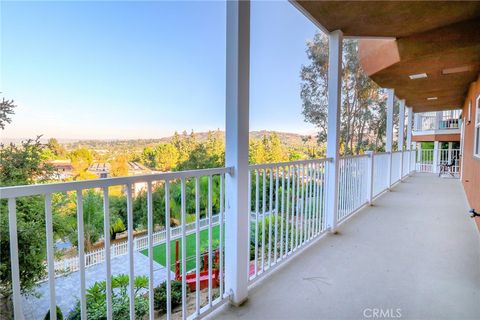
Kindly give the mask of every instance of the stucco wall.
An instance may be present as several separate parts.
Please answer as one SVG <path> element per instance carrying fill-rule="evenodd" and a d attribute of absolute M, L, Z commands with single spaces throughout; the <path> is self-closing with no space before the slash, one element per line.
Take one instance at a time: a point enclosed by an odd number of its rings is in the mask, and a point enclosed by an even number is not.
<path fill-rule="evenodd" d="M 475 208 L 477 212 L 480 212 L 480 159 L 473 156 L 474 135 L 474 131 L 476 115 L 476 100 L 480 93 L 480 75 L 476 82 L 472 83 L 469 89 L 468 94 L 463 107 L 463 116 L 465 120 L 465 135 L 464 142 L 463 165 L 463 174 L 462 181 L 470 207 Z M 468 109 L 471 102 L 471 121 L 468 123 Z M 477 218 L 477 224 L 480 229 L 480 218 Z"/>

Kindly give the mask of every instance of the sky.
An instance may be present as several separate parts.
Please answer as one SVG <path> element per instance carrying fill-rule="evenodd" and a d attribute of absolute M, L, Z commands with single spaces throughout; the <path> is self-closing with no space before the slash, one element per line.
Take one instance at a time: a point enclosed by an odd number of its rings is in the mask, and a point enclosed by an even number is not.
<path fill-rule="evenodd" d="M 18 107 L 10 125 L 0 133 L 3 139 L 35 137 L 40 134 L 61 139 L 114 139 L 157 138 L 171 135 L 175 131 L 205 131 L 225 128 L 225 62 L 226 6 L 223 1 L 195 1 L 191 2 L 135 1 L 1 1 L 0 95 L 9 99 L 14 99 Z M 251 31 L 250 130 L 271 130 L 309 134 L 315 131 L 314 126 L 304 122 L 301 112 L 300 85 L 300 68 L 309 62 L 305 52 L 306 44 L 319 30 L 287 1 L 254 2 L 251 8 Z"/>

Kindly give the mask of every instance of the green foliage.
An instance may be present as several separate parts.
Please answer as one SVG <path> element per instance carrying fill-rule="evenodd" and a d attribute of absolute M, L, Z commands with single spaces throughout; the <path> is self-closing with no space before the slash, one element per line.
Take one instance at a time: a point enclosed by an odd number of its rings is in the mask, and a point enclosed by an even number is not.
<path fill-rule="evenodd" d="M 167 289 L 166 282 L 162 282 L 158 287 L 154 288 L 154 309 L 159 311 L 165 313 L 167 309 Z M 175 280 L 171 282 L 171 307 L 172 309 L 182 304 L 182 282 Z"/>
<path fill-rule="evenodd" d="M 64 319 L 63 314 L 59 306 L 57 304 L 56 309 L 56 316 L 57 320 L 62 320 Z M 44 320 L 49 320 L 50 318 L 50 311 L 49 309 L 44 318 Z"/>
<path fill-rule="evenodd" d="M 4 130 L 6 123 L 11 123 L 11 119 L 10 116 L 14 114 L 14 110 L 17 106 L 14 102 L 14 100 L 9 100 L 2 97 L 2 101 L 0 103 L 0 129 Z"/>
<path fill-rule="evenodd" d="M 366 148 L 377 150 L 383 148 L 385 133 L 385 103 L 386 97 L 383 90 L 376 85 L 363 71 L 359 62 L 357 48 L 357 41 L 351 40 L 344 41 L 343 56 L 341 123 L 340 138 L 345 154 L 357 154 Z M 326 140 L 327 130 L 327 118 L 328 102 L 327 98 L 328 84 L 328 38 L 319 32 L 313 40 L 307 43 L 307 55 L 311 63 L 301 68 L 301 96 L 303 108 L 302 112 L 306 121 L 315 125 L 318 130 L 318 141 L 323 144 Z"/>
<path fill-rule="evenodd" d="M 17 216 L 17 230 L 21 288 L 22 292 L 30 292 L 46 272 L 43 264 L 45 257 L 45 233 L 44 200 L 43 196 L 21 197 L 16 200 Z M 40 144 L 39 137 L 37 139 L 24 141 L 19 147 L 12 144 L 0 147 L 0 186 L 22 185 L 45 181 L 52 175 L 53 169 L 49 166 L 42 163 L 42 151 L 45 147 Z M 0 296 L 9 297 L 11 293 L 10 241 L 8 225 L 8 213 L 6 200 L 1 200 L 0 205 L 0 251 L 2 255 L 0 262 Z"/>
<path fill-rule="evenodd" d="M 20 146 L 13 144 L 9 144 L 8 146 L 0 145 L 0 184 L 2 187 L 9 186 L 22 185 L 45 182 L 50 179 L 54 171 L 53 167 L 48 164 L 44 163 L 43 153 L 45 146 L 40 143 L 41 136 L 38 136 L 35 140 L 31 139 L 22 142 Z"/>
<path fill-rule="evenodd" d="M 129 297 L 127 291 L 129 283 L 129 276 L 124 274 L 120 274 L 112 277 L 112 315 L 114 319 L 125 320 L 129 319 Z M 87 317 L 91 320 L 95 320 L 106 319 L 106 281 L 95 282 L 86 292 L 87 306 Z M 148 299 L 140 292 L 144 289 L 148 288 L 148 278 L 145 276 L 139 276 L 134 279 L 135 318 L 141 319 L 148 313 Z M 80 300 L 77 303 L 72 311 L 68 315 L 68 320 L 80 320 Z"/>

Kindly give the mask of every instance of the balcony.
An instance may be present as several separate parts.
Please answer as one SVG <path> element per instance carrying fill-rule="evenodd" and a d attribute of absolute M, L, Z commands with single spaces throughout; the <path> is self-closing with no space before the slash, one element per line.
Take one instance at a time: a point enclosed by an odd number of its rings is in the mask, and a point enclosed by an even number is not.
<path fill-rule="evenodd" d="M 448 134 L 460 134 L 461 121 L 460 117 L 461 113 L 461 110 L 447 110 L 449 111 L 429 112 L 419 113 L 415 114 L 413 136 L 437 135 Z M 459 135 L 457 140 L 459 142 Z"/>
<path fill-rule="evenodd" d="M 82 319 L 88 313 L 91 293 L 90 289 L 96 282 L 105 281 L 107 288 L 112 286 L 111 276 L 128 275 L 130 297 L 138 296 L 133 280 L 136 276 L 148 277 L 149 284 L 139 294 L 148 300 L 153 319 L 160 316 L 153 308 L 153 288 L 166 281 L 170 287 L 175 279 L 182 282 L 182 308 L 166 310 L 167 314 L 194 318 L 205 315 L 228 300 L 230 294 L 225 289 L 227 256 L 235 253 L 229 239 L 229 214 L 225 209 L 225 179 L 232 174 L 231 168 L 210 169 L 40 185 L 7 187 L 1 189 L 1 198 L 8 200 L 12 276 L 15 308 L 18 317 L 40 320 L 52 306 L 58 305 L 65 314 L 72 312 L 78 298 L 83 309 Z M 332 160 L 330 158 L 249 166 L 249 196 L 248 232 L 243 248 L 250 248 L 250 253 L 242 265 L 250 286 L 272 273 L 285 261 L 293 260 L 305 248 L 328 233 L 328 213 L 330 188 L 326 177 L 331 167 Z M 345 224 L 357 212 L 414 171 L 416 151 L 395 152 L 343 157 L 339 159 L 339 182 L 334 225 Z M 48 277 L 38 284 L 37 292 L 43 293 L 40 297 L 21 296 L 18 253 L 17 212 L 17 203 L 23 202 L 33 196 L 43 197 L 45 205 L 47 252 L 45 265 Z M 132 207 L 135 185 L 144 185 L 149 225 L 146 236 L 134 237 L 133 223 L 129 223 L 127 242 L 110 244 L 109 235 L 109 189 L 114 186 L 122 186 L 126 193 L 128 221 L 132 222 L 134 218 Z M 77 256 L 59 261 L 54 256 L 52 213 L 52 196 L 62 193 L 77 196 L 78 238 Z M 103 194 L 105 232 L 103 249 L 88 252 L 84 245 L 84 197 L 88 189 Z M 155 232 L 153 226 L 154 213 L 165 212 L 165 221 L 161 230 Z M 164 194 L 165 209 L 154 206 L 153 199 L 160 189 Z M 178 260 L 170 259 L 173 253 L 171 247 L 178 240 L 181 244 Z M 154 251 L 163 250 L 167 258 L 163 265 L 156 261 Z M 179 227 L 170 228 L 170 215 L 181 216 Z M 198 243 L 204 232 L 208 237 L 208 247 L 205 252 Z M 170 205 L 177 197 L 174 189 L 180 190 L 180 208 Z M 111 311 L 113 291 L 106 295 L 108 307 Z M 186 216 L 195 213 L 196 221 L 187 223 Z M 200 201 L 207 203 L 206 212 L 202 217 Z M 220 203 L 218 212 L 213 211 L 213 201 Z M 129 310 L 136 310 L 132 298 Z M 199 186 L 205 182 L 207 191 Z M 194 203 L 194 207 L 187 207 L 186 203 Z M 193 253 L 186 250 L 193 245 Z M 168 270 L 165 266 L 177 266 Z"/>
<path fill-rule="evenodd" d="M 252 287 L 248 302 L 240 308 L 225 307 L 213 319 L 359 319 L 372 318 L 376 308 L 395 316 L 398 308 L 402 319 L 477 319 L 480 312 L 478 301 L 480 284 L 480 246 L 475 225 L 465 213 L 468 209 L 460 182 L 453 179 L 441 179 L 431 174 L 415 174 L 375 201 L 373 206 L 367 207 L 339 227 L 338 234 L 328 234 L 305 249 L 303 253 L 273 274 L 270 278 Z M 383 318 L 395 318 L 384 314 Z"/>

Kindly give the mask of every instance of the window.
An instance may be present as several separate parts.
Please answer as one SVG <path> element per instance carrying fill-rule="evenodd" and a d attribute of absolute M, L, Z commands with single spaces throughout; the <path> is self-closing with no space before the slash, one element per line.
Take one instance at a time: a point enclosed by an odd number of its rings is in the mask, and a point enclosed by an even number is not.
<path fill-rule="evenodd" d="M 479 95 L 476 100 L 475 117 L 474 140 L 474 156 L 480 158 L 480 95 Z"/>

